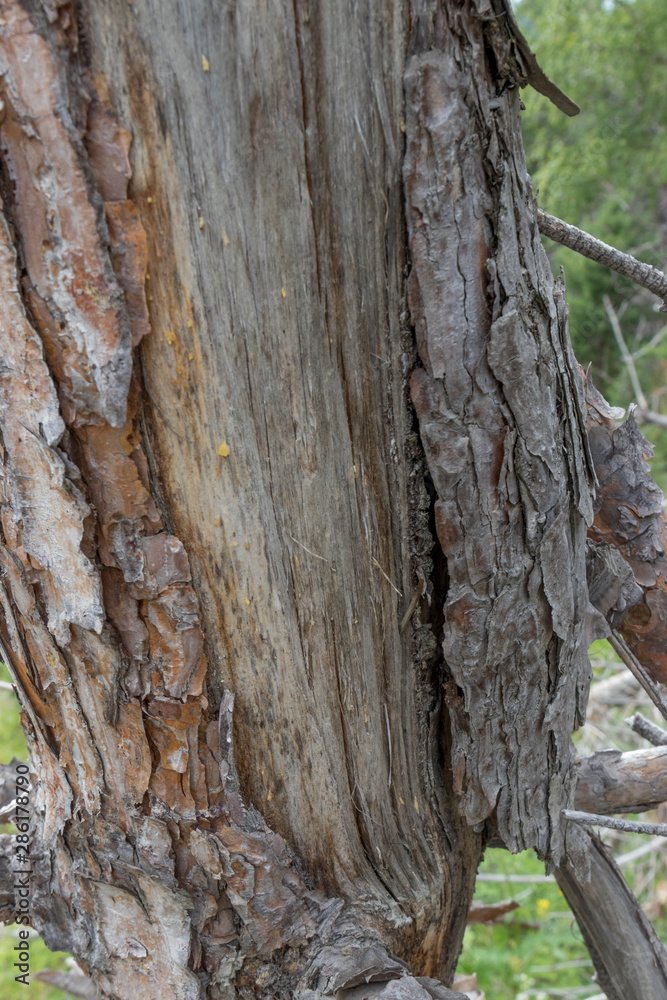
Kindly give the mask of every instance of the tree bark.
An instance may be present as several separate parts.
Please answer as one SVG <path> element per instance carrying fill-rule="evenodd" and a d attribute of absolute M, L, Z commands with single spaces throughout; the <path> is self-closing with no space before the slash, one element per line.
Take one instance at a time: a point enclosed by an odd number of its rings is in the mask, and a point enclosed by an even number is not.
<path fill-rule="evenodd" d="M 585 585 L 586 527 L 592 512 L 582 379 L 569 348 L 562 284 L 554 291 L 537 230 L 520 137 L 518 87 L 530 75 L 503 2 L 370 4 L 215 4 L 206 0 L 92 0 L 76 8 L 61 0 L 2 0 L 0 20 L 2 208 L 0 224 L 2 481 L 0 635 L 20 698 L 35 775 L 31 917 L 49 945 L 73 952 L 107 998 L 322 998 L 447 999 L 463 935 L 488 818 L 514 851 L 533 845 L 547 861 L 587 872 L 588 835 L 560 820 L 575 793 L 570 731 L 584 715 L 590 672 L 585 648 L 598 621 Z M 0 913 L 10 912 L 13 844 L 0 842 Z M 406 138 L 407 232 L 401 177 Z"/>

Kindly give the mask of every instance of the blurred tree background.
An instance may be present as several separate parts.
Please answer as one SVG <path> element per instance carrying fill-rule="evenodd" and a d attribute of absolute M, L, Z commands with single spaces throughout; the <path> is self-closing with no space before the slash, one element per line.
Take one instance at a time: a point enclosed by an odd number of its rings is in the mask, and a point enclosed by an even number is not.
<path fill-rule="evenodd" d="M 523 129 L 527 160 L 541 208 L 664 271 L 667 260 L 667 27 L 664 0 L 520 0 L 515 9 L 524 34 L 548 75 L 582 108 L 577 118 L 567 118 L 542 96 L 528 87 L 524 92 Z M 565 268 L 574 352 L 582 365 L 591 364 L 595 383 L 613 405 L 627 407 L 634 399 L 627 368 L 622 361 L 602 299 L 607 294 L 618 314 L 629 351 L 638 354 L 636 365 L 642 387 L 652 409 L 667 415 L 667 315 L 657 311 L 657 298 L 605 268 L 569 250 L 544 241 L 554 270 Z M 642 430 L 655 445 L 654 476 L 667 489 L 667 429 L 644 423 Z"/>

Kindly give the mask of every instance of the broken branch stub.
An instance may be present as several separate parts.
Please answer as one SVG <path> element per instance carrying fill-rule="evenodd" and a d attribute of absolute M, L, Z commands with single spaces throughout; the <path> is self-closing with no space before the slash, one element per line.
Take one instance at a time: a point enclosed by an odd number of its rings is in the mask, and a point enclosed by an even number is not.
<path fill-rule="evenodd" d="M 667 745 L 623 753 L 616 750 L 606 750 L 576 760 L 577 778 L 575 805 L 578 811 L 608 815 L 616 813 L 644 812 L 667 800 Z"/>

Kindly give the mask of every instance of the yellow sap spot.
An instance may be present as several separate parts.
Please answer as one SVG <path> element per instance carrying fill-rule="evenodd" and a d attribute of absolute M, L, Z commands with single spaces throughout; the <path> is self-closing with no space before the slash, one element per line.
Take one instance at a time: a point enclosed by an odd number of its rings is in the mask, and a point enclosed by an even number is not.
<path fill-rule="evenodd" d="M 187 321 L 187 325 L 186 323 L 188 329 L 192 329 L 193 327 L 193 322 L 191 319 Z"/>
<path fill-rule="evenodd" d="M 238 543 L 237 542 L 233 542 L 233 547 L 237 547 L 238 545 Z"/>
<path fill-rule="evenodd" d="M 226 457 L 229 455 L 230 451 L 228 444 L 223 440 L 220 444 L 217 450 L 218 455 L 222 457 Z"/>
<path fill-rule="evenodd" d="M 272 791 L 269 789 L 267 796 L 267 801 L 271 801 L 272 799 Z"/>
<path fill-rule="evenodd" d="M 298 556 L 294 555 L 294 560 L 296 569 L 299 569 L 299 561 Z"/>
<path fill-rule="evenodd" d="M 223 245 L 226 249 L 230 244 L 230 239 L 226 231 L 227 230 L 222 229 L 222 239 Z"/>
<path fill-rule="evenodd" d="M 250 601 L 248 597 L 244 595 L 244 603 L 249 607 L 251 602 Z"/>
<path fill-rule="evenodd" d="M 537 913 L 540 918 L 546 915 L 550 908 L 550 900 L 543 898 L 537 900 Z"/>
<path fill-rule="evenodd" d="M 364 720 L 367 725 L 368 719 L 368 715 L 367 706 L 368 705 L 364 704 Z"/>
<path fill-rule="evenodd" d="M 152 204 L 153 198 L 150 196 L 147 197 L 147 202 L 148 204 Z M 147 275 L 146 277 L 148 281 L 149 276 Z"/>
<path fill-rule="evenodd" d="M 199 226 L 200 230 L 204 228 L 205 224 L 205 221 L 203 217 L 200 217 L 199 220 Z"/>
<path fill-rule="evenodd" d="M 217 516 L 214 518 L 214 522 L 213 522 L 215 527 L 221 527 L 223 522 L 221 516 Z"/>
<path fill-rule="evenodd" d="M 164 334 L 166 342 L 171 346 L 177 340 L 175 333 L 171 330 L 165 330 Z"/>
<path fill-rule="evenodd" d="M 153 296 L 151 295 L 148 296 L 148 301 L 152 302 L 153 300 Z"/>
<path fill-rule="evenodd" d="M 285 289 L 281 287 L 281 294 L 283 299 L 285 299 L 287 294 Z"/>
<path fill-rule="evenodd" d="M 208 72 L 210 68 L 210 64 L 208 60 L 205 55 L 202 55 L 202 67 L 204 72 Z"/>
<path fill-rule="evenodd" d="M 189 353 L 188 358 L 190 360 L 192 360 L 194 355 L 191 353 Z"/>

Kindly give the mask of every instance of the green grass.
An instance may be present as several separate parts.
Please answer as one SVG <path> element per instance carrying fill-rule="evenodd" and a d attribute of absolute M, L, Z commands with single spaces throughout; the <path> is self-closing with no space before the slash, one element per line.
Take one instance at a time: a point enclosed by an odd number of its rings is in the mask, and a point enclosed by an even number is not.
<path fill-rule="evenodd" d="M 17 924 L 0 928 L 0 997 L 4 1000 L 22 1000 L 27 996 L 32 1000 L 66 1000 L 68 995 L 34 979 L 34 974 L 43 969 L 66 970 L 65 962 L 67 955 L 61 952 L 50 952 L 40 938 L 36 937 L 30 939 L 30 984 L 27 991 L 24 985 L 15 981 L 15 977 L 20 971 L 12 967 L 15 959 L 14 946 L 19 942 L 16 936 Z M 27 749 L 20 723 L 20 707 L 13 692 L 0 689 L 0 761 L 8 762 L 15 758 L 27 761 Z M 4 663 L 0 663 L 0 679 L 11 682 L 11 677 Z M 3 833 L 13 832 L 9 825 L 0 828 Z"/>
<path fill-rule="evenodd" d="M 14 977 L 20 972 L 12 967 L 16 960 L 14 948 L 18 943 L 18 939 L 15 935 L 18 926 L 13 925 L 3 928 L 0 932 L 0 997 L 4 1000 L 18 1000 L 27 996 L 32 1000 L 66 1000 L 70 995 L 34 979 L 34 974 L 43 969 L 57 969 L 63 971 L 67 969 L 66 963 L 67 954 L 60 952 L 50 952 L 39 937 L 30 938 L 30 982 L 27 991 L 25 985 L 16 982 Z"/>
<path fill-rule="evenodd" d="M 563 896 L 555 883 L 535 884 L 521 884 L 508 881 L 504 883 L 477 882 L 475 902 L 493 903 L 513 899 L 520 903 L 519 908 L 492 925 L 472 925 L 466 931 L 462 953 L 457 972 L 464 974 L 476 973 L 479 986 L 486 992 L 487 1000 L 519 1000 L 523 993 L 526 1000 L 536 1000 L 540 992 L 552 986 L 559 988 L 591 986 L 590 997 L 599 992 L 591 978 L 594 971 L 579 931 Z M 544 866 L 531 851 L 514 856 L 503 850 L 488 850 L 479 872 L 509 875 L 545 875 Z"/>
<path fill-rule="evenodd" d="M 27 760 L 27 752 L 25 740 L 20 724 L 20 708 L 17 700 L 12 691 L 0 690 L 0 761 L 9 762 L 15 757 L 21 760 Z M 12 680 L 5 664 L 0 661 L 0 680 L 8 681 Z"/>

